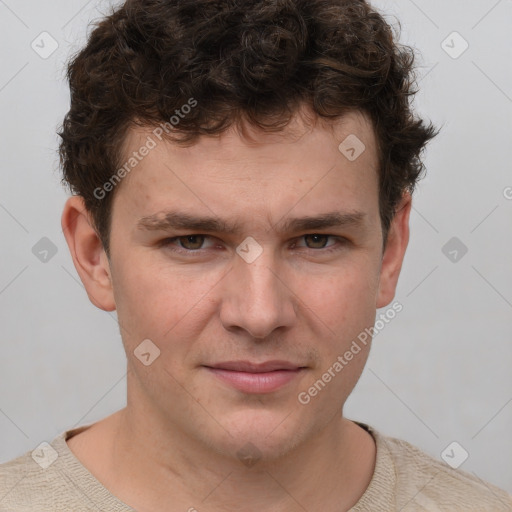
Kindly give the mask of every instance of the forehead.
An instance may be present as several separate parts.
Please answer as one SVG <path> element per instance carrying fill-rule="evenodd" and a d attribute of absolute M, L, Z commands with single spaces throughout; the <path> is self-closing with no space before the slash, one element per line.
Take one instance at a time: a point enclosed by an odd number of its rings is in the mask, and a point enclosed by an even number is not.
<path fill-rule="evenodd" d="M 251 218 L 283 216 L 287 211 L 295 210 L 305 214 L 316 214 L 323 210 L 365 211 L 370 217 L 378 210 L 378 161 L 376 140 L 371 123 L 367 117 L 357 112 L 353 112 L 334 122 L 326 123 L 319 120 L 313 124 L 305 122 L 301 115 L 296 115 L 285 129 L 276 133 L 263 132 L 246 124 L 243 134 L 235 125 L 218 136 L 203 136 L 190 146 L 185 147 L 163 139 L 155 128 L 137 128 L 130 131 L 124 143 L 125 160 L 136 158 L 138 163 L 124 178 L 116 193 L 114 203 L 130 205 L 130 212 L 138 219 L 173 209 L 224 217 L 230 215 Z"/>

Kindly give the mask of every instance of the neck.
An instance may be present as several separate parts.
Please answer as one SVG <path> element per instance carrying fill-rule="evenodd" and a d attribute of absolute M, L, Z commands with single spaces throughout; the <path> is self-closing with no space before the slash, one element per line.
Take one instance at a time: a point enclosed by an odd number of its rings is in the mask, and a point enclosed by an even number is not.
<path fill-rule="evenodd" d="M 112 492 L 132 507 L 140 511 L 154 509 L 169 511 L 204 509 L 227 512 L 240 510 L 240 496 L 244 497 L 243 509 L 252 512 L 267 510 L 286 512 L 305 510 L 322 510 L 339 512 L 351 508 L 363 494 L 372 477 L 375 463 L 375 446 L 370 435 L 358 426 L 341 416 L 335 418 L 314 438 L 275 460 L 261 459 L 244 464 L 239 460 L 217 452 L 214 447 L 203 446 L 188 437 L 186 433 L 152 419 L 138 416 L 128 408 L 119 412 L 112 425 L 110 459 L 106 465 L 116 477 L 112 482 Z M 128 489 L 124 482 L 131 482 Z"/>
<path fill-rule="evenodd" d="M 373 439 L 364 429 L 343 417 L 341 412 L 311 438 L 283 454 L 261 457 L 255 451 L 252 461 L 221 452 L 193 438 L 178 426 L 171 424 L 146 406 L 141 410 L 129 402 L 128 407 L 97 423 L 68 442 L 71 449 L 93 475 L 115 496 L 138 511 L 160 510 L 166 512 L 203 510 L 229 512 L 242 509 L 251 512 L 270 510 L 277 512 L 295 512 L 307 510 L 319 510 L 338 512 L 349 510 L 360 498 L 368 486 L 374 471 L 376 451 Z"/>

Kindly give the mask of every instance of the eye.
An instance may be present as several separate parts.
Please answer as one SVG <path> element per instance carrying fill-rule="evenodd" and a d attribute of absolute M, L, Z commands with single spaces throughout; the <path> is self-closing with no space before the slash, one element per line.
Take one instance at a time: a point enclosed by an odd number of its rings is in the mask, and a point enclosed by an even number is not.
<path fill-rule="evenodd" d="M 299 240 L 302 239 L 306 242 L 306 248 L 315 250 L 324 249 L 327 251 L 336 250 L 339 245 L 343 245 L 346 241 L 344 238 L 332 235 L 326 234 L 307 234 L 302 236 Z M 333 243 L 327 245 L 329 239 L 333 239 Z M 305 247 L 295 244 L 294 244 L 294 247 Z"/>
<path fill-rule="evenodd" d="M 204 248 L 203 245 L 205 241 L 209 238 L 207 235 L 195 234 L 191 234 L 182 236 L 169 238 L 163 240 L 158 244 L 161 246 L 170 246 L 171 249 L 176 251 L 191 252 L 198 251 Z"/>
<path fill-rule="evenodd" d="M 186 235 L 188 236 L 179 237 L 178 240 L 182 248 L 190 250 L 196 250 L 200 249 L 204 242 L 206 236 L 200 235 Z"/>
<path fill-rule="evenodd" d="M 309 235 L 304 235 L 304 238 L 306 242 L 306 245 L 310 248 L 317 249 L 321 249 L 326 247 L 327 242 L 330 237 L 330 235 L 318 234 L 307 234 Z M 312 246 L 307 243 L 311 242 Z"/>

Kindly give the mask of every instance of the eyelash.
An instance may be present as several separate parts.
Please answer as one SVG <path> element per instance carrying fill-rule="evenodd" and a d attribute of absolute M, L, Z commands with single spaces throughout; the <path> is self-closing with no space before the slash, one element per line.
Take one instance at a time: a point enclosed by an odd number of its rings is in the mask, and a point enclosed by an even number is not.
<path fill-rule="evenodd" d="M 165 239 L 158 243 L 159 247 L 164 247 L 176 253 L 190 255 L 199 254 L 206 249 L 197 249 L 193 250 L 189 249 L 185 249 L 177 246 L 173 246 L 173 242 L 174 242 L 189 236 L 202 237 L 206 239 L 211 239 L 210 235 L 198 234 L 188 234 Z M 303 239 L 304 237 L 317 235 L 329 238 L 334 238 L 337 243 L 324 248 L 313 248 L 303 247 L 301 248 L 319 253 L 328 254 L 338 251 L 350 242 L 346 238 L 334 235 L 319 233 L 308 233 L 298 238 Z"/>

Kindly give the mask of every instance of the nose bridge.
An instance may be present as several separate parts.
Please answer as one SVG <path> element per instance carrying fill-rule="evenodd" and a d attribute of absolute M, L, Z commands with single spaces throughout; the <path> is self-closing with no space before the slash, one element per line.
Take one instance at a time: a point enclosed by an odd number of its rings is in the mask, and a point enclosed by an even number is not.
<path fill-rule="evenodd" d="M 229 282 L 222 301 L 221 319 L 226 329 L 239 327 L 249 332 L 253 337 L 262 338 L 267 336 L 276 328 L 291 325 L 295 314 L 291 293 L 279 278 L 279 269 L 274 256 L 270 250 L 264 250 L 254 261 L 246 260 L 242 257 L 236 257 L 232 270 L 228 275 Z"/>

